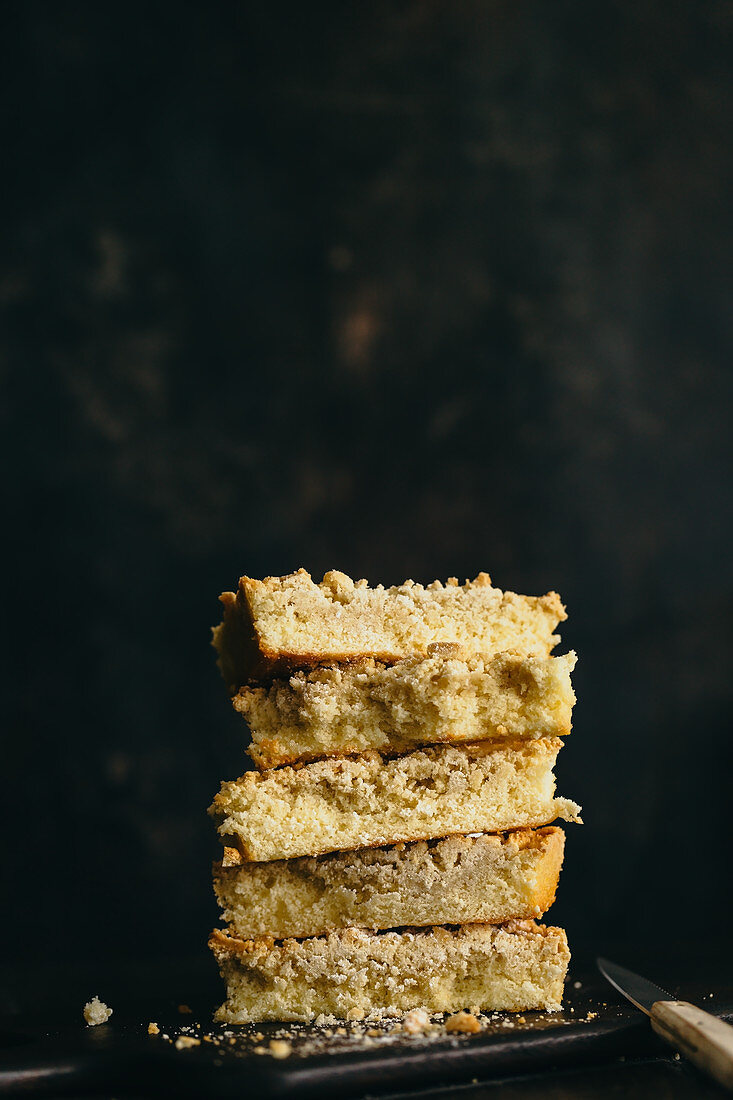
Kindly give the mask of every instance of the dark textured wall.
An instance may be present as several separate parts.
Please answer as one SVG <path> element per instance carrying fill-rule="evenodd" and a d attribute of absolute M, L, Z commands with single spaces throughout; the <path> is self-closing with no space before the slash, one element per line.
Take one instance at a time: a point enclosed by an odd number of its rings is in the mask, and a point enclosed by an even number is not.
<path fill-rule="evenodd" d="M 39 4 L 5 10 L 6 90 L 0 284 L 7 486 L 4 800 L 12 825 L 3 834 L 3 917 L 14 953 L 24 928 L 39 957 L 199 951 L 214 916 L 207 864 L 216 847 L 204 811 L 220 780 L 243 769 L 243 727 L 226 702 L 208 643 L 219 593 L 240 575 L 334 568 L 385 583 L 490 572 L 498 585 L 534 593 L 557 587 L 570 608 L 562 642 L 579 650 L 577 725 L 559 763 L 560 791 L 585 803 L 585 828 L 572 828 L 556 910 L 578 945 L 684 938 L 685 923 L 709 912 L 713 939 L 732 900 L 729 853 L 732 747 L 731 273 L 730 11 L 722 4 L 437 3 L 400 4 Z M 41 868 L 49 891 L 42 907 L 32 887 Z"/>

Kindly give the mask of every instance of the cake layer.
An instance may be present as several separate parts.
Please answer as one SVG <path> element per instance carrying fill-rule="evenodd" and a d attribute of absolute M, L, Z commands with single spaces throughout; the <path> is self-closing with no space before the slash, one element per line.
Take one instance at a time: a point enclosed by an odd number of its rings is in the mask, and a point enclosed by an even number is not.
<path fill-rule="evenodd" d="M 236 593 L 223 593 L 224 621 L 213 631 L 223 676 L 232 693 L 248 682 L 272 678 L 294 670 L 368 657 L 389 663 L 411 655 L 424 655 L 433 643 L 458 643 L 469 652 L 490 656 L 509 649 L 525 656 L 548 656 L 558 639 L 553 632 L 566 615 L 558 594 L 552 592 L 542 597 L 529 597 L 493 588 L 486 573 L 460 586 L 454 577 L 445 585 L 437 581 L 425 587 L 408 580 L 401 586 L 369 588 L 365 580 L 354 582 L 344 574 L 331 570 L 318 585 L 303 568 L 290 576 L 258 580 L 242 576 Z"/>
<path fill-rule="evenodd" d="M 547 825 L 555 819 L 578 820 L 579 806 L 565 799 L 555 798 L 554 764 L 562 740 L 550 738 L 505 744 L 479 743 L 463 746 L 434 746 L 399 757 L 385 757 L 373 751 L 357 757 L 324 759 L 298 768 L 285 767 L 265 772 L 250 772 L 235 781 L 223 783 L 209 810 L 225 845 L 237 848 L 246 860 L 265 861 L 466 833 L 501 832 L 524 827 Z"/>
<path fill-rule="evenodd" d="M 553 903 L 563 857 L 564 832 L 558 827 L 522 830 L 502 835 L 454 836 L 443 839 L 263 863 L 249 862 L 230 867 L 214 864 L 214 888 L 229 929 L 244 940 L 269 935 L 278 939 L 315 936 L 349 926 L 377 929 L 444 924 L 497 923 L 542 916 Z"/>
<path fill-rule="evenodd" d="M 462 743 L 486 739 L 510 740 L 565 735 L 570 732 L 572 708 L 575 701 L 570 676 L 577 660 L 574 652 L 561 657 L 522 657 L 505 652 L 492 658 L 464 654 L 460 647 L 445 645 L 429 646 L 427 658 L 406 658 L 390 666 L 371 660 L 296 672 L 288 680 L 277 680 L 267 687 L 245 687 L 233 698 L 234 706 L 246 718 L 253 737 L 248 751 L 258 768 L 270 768 L 300 760 L 360 753 L 368 750 L 404 752 L 429 743 Z"/>
<path fill-rule="evenodd" d="M 352 928 L 315 939 L 275 941 L 269 939 L 241 940 L 218 930 L 212 933 L 209 942 L 227 986 L 227 999 L 214 1018 L 232 1024 L 265 1021 L 311 1021 L 320 1016 L 355 1019 L 397 1016 L 417 1007 L 434 1014 L 478 1007 L 481 1011 L 559 1009 L 570 956 L 564 930 L 538 925 L 530 921 L 498 926 L 483 924 L 374 933 Z"/>

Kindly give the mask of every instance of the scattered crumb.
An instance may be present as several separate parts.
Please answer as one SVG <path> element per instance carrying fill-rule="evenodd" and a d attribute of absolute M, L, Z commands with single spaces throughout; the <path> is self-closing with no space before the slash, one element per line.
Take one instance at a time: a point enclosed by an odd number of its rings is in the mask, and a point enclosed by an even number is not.
<path fill-rule="evenodd" d="M 84 1005 L 83 1014 L 86 1023 L 90 1026 L 96 1026 L 107 1022 L 114 1011 L 96 996 Z"/>
<path fill-rule="evenodd" d="M 598 1013 L 593 1011 L 589 1011 L 587 1015 L 587 1021 L 591 1021 L 597 1018 L 598 1017 Z"/>
<path fill-rule="evenodd" d="M 187 1004 L 178 1004 L 178 1010 L 179 1014 L 192 1014 L 192 1008 Z"/>
<path fill-rule="evenodd" d="M 193 1021 L 181 1020 L 169 1035 L 162 1032 L 157 1023 L 148 1024 L 149 1034 L 161 1035 L 161 1039 L 182 1051 L 206 1043 L 211 1053 L 234 1057 L 264 1055 L 277 1059 L 292 1057 L 299 1060 L 317 1055 L 390 1047 L 405 1043 L 404 1034 L 414 1049 L 426 1048 L 437 1043 L 456 1048 L 464 1041 L 464 1035 L 486 1031 L 496 1033 L 518 1028 L 533 1030 L 538 1027 L 567 1025 L 572 1022 L 568 1014 L 564 1019 L 555 1020 L 547 1013 L 530 1013 L 482 1012 L 472 1006 L 470 1010 L 452 1014 L 442 1013 L 430 1014 L 423 1009 L 412 1009 L 401 1018 L 363 1019 L 349 1021 L 329 1019 L 326 1028 L 322 1024 L 299 1026 L 287 1025 L 259 1030 L 220 1028 L 208 1029 Z M 592 1012 L 588 1018 L 595 1018 L 598 1014 Z"/>
<path fill-rule="evenodd" d="M 336 1017 L 331 1014 L 320 1013 L 313 1022 L 317 1026 L 332 1025 L 338 1023 Z"/>
<path fill-rule="evenodd" d="M 418 1034 L 430 1030 L 432 1026 L 429 1016 L 425 1010 L 421 1009 L 414 1009 L 406 1014 L 404 1018 L 403 1025 L 404 1031 L 411 1035 Z"/>
<path fill-rule="evenodd" d="M 577 980 L 573 982 L 573 988 L 577 990 L 581 988 L 582 988 L 582 982 L 578 980 Z"/>
<path fill-rule="evenodd" d="M 175 1046 L 176 1050 L 183 1050 L 198 1046 L 202 1043 L 200 1039 L 190 1036 L 181 1036 L 175 1040 Z"/>
<path fill-rule="evenodd" d="M 445 1024 L 445 1030 L 449 1032 L 456 1032 L 475 1033 L 481 1030 L 481 1023 L 473 1014 L 465 1012 L 460 1012 L 448 1018 Z"/>
<path fill-rule="evenodd" d="M 677 1052 L 675 1052 L 674 1056 L 674 1060 L 679 1061 L 681 1057 L 679 1053 Z"/>

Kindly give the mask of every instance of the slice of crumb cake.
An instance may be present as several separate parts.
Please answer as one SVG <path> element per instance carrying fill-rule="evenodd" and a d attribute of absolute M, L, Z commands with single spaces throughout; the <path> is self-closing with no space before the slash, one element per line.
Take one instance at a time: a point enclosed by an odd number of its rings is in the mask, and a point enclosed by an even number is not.
<path fill-rule="evenodd" d="M 242 940 L 221 931 L 213 931 L 209 943 L 227 987 L 227 999 L 214 1018 L 232 1025 L 270 1020 L 308 1022 L 322 1016 L 353 1020 L 397 1016 L 419 1007 L 430 1013 L 455 1012 L 474 1005 L 482 1011 L 558 1010 L 570 957 L 565 931 L 527 921 L 500 925 L 477 924 L 453 928 L 408 929 L 375 933 L 353 928 L 312 939 L 275 941 L 271 939 Z"/>
<path fill-rule="evenodd" d="M 458 836 L 262 863 L 238 860 L 236 852 L 227 851 L 228 859 L 214 865 L 214 887 L 223 918 L 232 933 L 245 940 L 268 935 L 276 939 L 312 937 L 349 926 L 376 929 L 471 923 L 499 923 L 542 916 L 554 901 L 564 850 L 564 830 L 553 826 L 534 830 L 520 830 L 501 835 Z"/>
<path fill-rule="evenodd" d="M 507 652 L 491 657 L 465 653 L 459 646 L 445 643 L 429 645 L 427 657 L 409 657 L 389 665 L 369 659 L 299 671 L 265 686 L 245 686 L 232 698 L 235 709 L 246 718 L 252 737 L 247 751 L 260 770 L 333 755 L 351 755 L 371 750 L 394 753 L 406 752 L 423 745 L 439 743 L 453 744 L 484 740 L 508 741 L 569 735 L 574 701 L 571 674 L 577 660 L 574 652 L 560 657 L 524 657 Z"/>
<path fill-rule="evenodd" d="M 265 772 L 248 772 L 236 781 L 223 783 L 209 810 L 224 844 L 238 849 L 246 860 L 265 861 L 466 833 L 495 832 L 549 824 L 557 818 L 579 821 L 580 807 L 569 800 L 555 797 L 554 763 L 562 742 L 557 738 L 507 744 L 478 743 L 467 746 L 433 746 L 399 757 L 384 757 L 375 752 L 347 758 L 332 758 L 297 767 L 284 767 Z"/>
<path fill-rule="evenodd" d="M 289 576 L 259 580 L 242 576 L 236 593 L 222 593 L 224 616 L 212 635 L 222 673 L 232 694 L 246 683 L 265 681 L 293 670 L 369 657 L 389 663 L 411 655 L 426 655 L 429 645 L 446 642 L 459 644 L 468 652 L 490 656 L 506 650 L 525 656 L 548 656 L 558 639 L 553 630 L 567 617 L 559 596 L 552 592 L 542 597 L 528 597 L 492 587 L 488 573 L 460 586 L 454 577 L 444 585 L 437 580 L 426 587 L 410 581 L 395 587 L 369 587 L 365 580 L 355 582 L 344 574 L 331 570 L 318 585 L 303 568 Z"/>

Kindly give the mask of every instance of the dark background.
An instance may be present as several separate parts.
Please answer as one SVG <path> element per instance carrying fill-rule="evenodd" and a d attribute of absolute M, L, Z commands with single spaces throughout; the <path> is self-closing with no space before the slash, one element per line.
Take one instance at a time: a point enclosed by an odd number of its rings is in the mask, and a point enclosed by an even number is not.
<path fill-rule="evenodd" d="M 5 75 L 0 290 L 6 460 L 4 766 L 2 941 L 14 961 L 106 963 L 134 956 L 200 958 L 215 914 L 208 873 L 216 845 L 205 810 L 220 781 L 244 770 L 244 726 L 227 703 L 208 642 L 220 592 L 239 576 L 337 568 L 376 584 L 490 573 L 499 586 L 536 594 L 556 587 L 569 605 L 562 646 L 578 649 L 576 727 L 559 762 L 559 791 L 584 803 L 585 827 L 571 827 L 559 899 L 552 912 L 580 951 L 693 940 L 711 949 L 728 940 L 733 692 L 731 449 L 731 10 L 726 4 L 417 2 L 393 4 L 57 4 L 33 2 L 4 10 Z"/>

